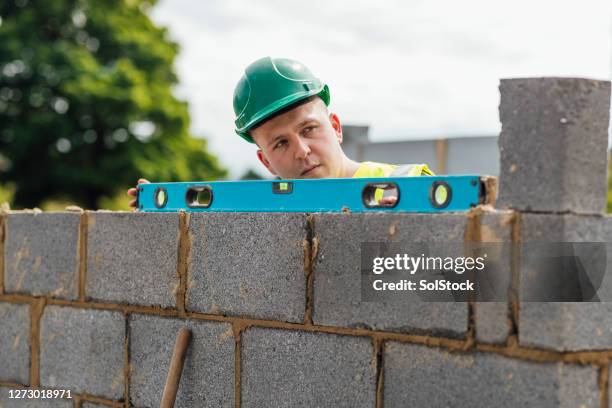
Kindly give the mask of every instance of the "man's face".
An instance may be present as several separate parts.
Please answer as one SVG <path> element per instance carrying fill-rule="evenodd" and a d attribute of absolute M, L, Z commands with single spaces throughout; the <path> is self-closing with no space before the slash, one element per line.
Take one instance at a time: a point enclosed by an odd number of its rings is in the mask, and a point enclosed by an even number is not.
<path fill-rule="evenodd" d="M 251 136 L 260 148 L 257 153 L 259 159 L 271 173 L 285 179 L 340 177 L 343 155 L 340 145 L 342 141 L 342 131 L 338 117 L 334 114 L 329 114 L 323 101 L 317 97 L 267 121 L 251 131 Z"/>

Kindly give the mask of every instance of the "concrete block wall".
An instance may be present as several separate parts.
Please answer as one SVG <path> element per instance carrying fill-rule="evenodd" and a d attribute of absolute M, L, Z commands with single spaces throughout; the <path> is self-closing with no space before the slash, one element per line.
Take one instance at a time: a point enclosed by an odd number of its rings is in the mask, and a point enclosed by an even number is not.
<path fill-rule="evenodd" d="M 609 106 L 609 83 L 575 79 L 529 79 L 501 82 L 502 111 L 500 209 L 482 206 L 463 213 L 432 214 L 178 213 L 155 214 L 78 211 L 43 213 L 36 211 L 4 211 L 0 219 L 0 406 L 158 407 L 176 335 L 181 326 L 190 328 L 193 334 L 177 399 L 177 407 L 278 407 L 301 406 L 337 407 L 470 406 L 563 406 L 608 407 L 612 351 L 612 323 L 607 303 L 522 303 L 521 271 L 511 244 L 499 254 L 498 279 L 509 300 L 501 302 L 424 302 L 416 296 L 398 304 L 360 301 L 360 243 L 365 242 L 407 243 L 432 241 L 521 243 L 533 241 L 612 242 L 612 220 L 603 214 L 601 181 L 606 172 L 581 171 L 584 158 L 573 157 L 575 138 L 587 139 L 585 146 L 599 146 Z M 20 401 L 10 398 L 13 390 L 70 390 L 72 399 Z M 575 154 L 591 156 L 593 169 L 607 168 L 607 158 L 586 147 Z M 612 271 L 599 290 L 612 291 Z M 563 112 L 565 123 L 548 118 Z M 549 142 L 548 137 L 562 137 L 561 145 Z M 596 191 L 587 200 L 579 196 L 589 190 Z M 550 160 L 562 158 L 567 164 L 561 167 Z M 525 180 L 537 172 L 547 175 Z"/>

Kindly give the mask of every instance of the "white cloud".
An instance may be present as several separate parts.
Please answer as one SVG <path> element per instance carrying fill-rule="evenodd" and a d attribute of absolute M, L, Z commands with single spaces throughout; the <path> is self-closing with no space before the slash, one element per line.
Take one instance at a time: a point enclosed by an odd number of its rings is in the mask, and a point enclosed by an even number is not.
<path fill-rule="evenodd" d="M 586 0 L 581 2 L 517 0 L 510 2 L 475 0 L 455 2 L 449 0 L 421 1 L 301 1 L 274 0 L 255 2 L 232 0 L 210 0 L 203 2 L 180 0 L 162 0 L 153 11 L 153 20 L 169 27 L 171 35 L 182 47 L 176 66 L 182 83 L 177 93 L 190 102 L 193 131 L 209 138 L 209 145 L 236 178 L 249 167 L 265 172 L 255 157 L 255 150 L 233 133 L 232 91 L 245 66 L 265 55 L 298 59 L 329 84 L 332 94 L 332 107 L 345 123 L 366 123 L 371 125 L 371 139 L 376 140 L 442 135 L 494 134 L 499 132 L 498 111 L 498 78 L 533 76 L 574 76 L 606 79 L 610 77 L 612 1 L 606 0 Z"/>

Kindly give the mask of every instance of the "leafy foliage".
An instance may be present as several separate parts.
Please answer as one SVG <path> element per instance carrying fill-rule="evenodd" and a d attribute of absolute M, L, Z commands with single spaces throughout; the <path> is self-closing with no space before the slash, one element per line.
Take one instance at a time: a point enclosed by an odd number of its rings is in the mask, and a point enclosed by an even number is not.
<path fill-rule="evenodd" d="M 14 182 L 16 186 L 13 199 L 16 206 L 30 207 L 55 197 L 68 198 L 88 208 L 95 208 L 102 197 L 112 197 L 122 188 L 135 184 L 138 177 L 162 181 L 219 179 L 227 173 L 206 149 L 206 140 L 190 135 L 188 105 L 173 95 L 172 88 L 178 81 L 173 66 L 179 47 L 168 39 L 167 31 L 154 25 L 147 14 L 151 4 L 141 0 L 57 0 L 49 1 L 7 0 L 0 4 L 0 183 Z"/>
<path fill-rule="evenodd" d="M 240 180 L 262 180 L 263 178 L 259 173 L 252 169 L 248 169 L 240 178 Z"/>

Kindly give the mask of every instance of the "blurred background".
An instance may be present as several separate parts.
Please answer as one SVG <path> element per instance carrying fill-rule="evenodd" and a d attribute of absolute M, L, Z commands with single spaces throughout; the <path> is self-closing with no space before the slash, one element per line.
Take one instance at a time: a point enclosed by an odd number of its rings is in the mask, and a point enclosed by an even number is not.
<path fill-rule="evenodd" d="M 74 203 L 85 208 L 128 209 L 126 191 L 140 176 L 155 181 L 245 179 L 269 176 L 255 157 L 256 148 L 233 134 L 232 89 L 249 63 L 265 55 L 299 59 L 331 87 L 331 106 L 346 127 L 346 153 L 358 160 L 429 163 L 437 172 L 498 174 L 497 159 L 499 79 L 508 77 L 567 76 L 610 79 L 612 68 L 612 1 L 586 0 L 579 2 L 517 0 L 513 2 L 429 0 L 372 2 L 340 0 L 326 2 L 209 0 L 202 2 L 182 0 L 143 1 L 139 0 L 3 0 L 0 4 L 0 202 L 8 201 L 14 209 L 38 207 L 53 211 Z"/>

